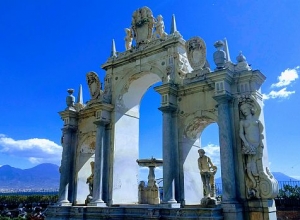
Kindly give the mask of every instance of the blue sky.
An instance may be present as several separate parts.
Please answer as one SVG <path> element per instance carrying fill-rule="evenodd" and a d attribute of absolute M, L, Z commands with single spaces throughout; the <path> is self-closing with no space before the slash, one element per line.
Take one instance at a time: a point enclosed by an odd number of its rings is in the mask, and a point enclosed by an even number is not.
<path fill-rule="evenodd" d="M 300 1 L 296 0 L 252 1 L 219 1 L 215 0 L 201 1 L 197 0 L 187 1 L 172 0 L 156 1 L 69 1 L 1 0 L 0 5 L 0 99 L 0 165 L 8 164 L 20 168 L 29 168 L 43 162 L 60 163 L 61 155 L 60 141 L 62 122 L 57 113 L 65 108 L 65 100 L 67 88 L 74 88 L 76 95 L 80 83 L 83 87 L 84 102 L 90 98 L 85 78 L 87 72 L 96 71 L 102 80 L 106 72 L 99 67 L 106 61 L 110 54 L 112 39 L 115 39 L 117 51 L 124 51 L 125 28 L 130 26 L 133 11 L 143 6 L 148 6 L 156 18 L 160 13 L 164 18 L 167 33 L 169 32 L 172 14 L 176 17 L 177 28 L 185 40 L 197 35 L 205 40 L 207 48 L 207 58 L 213 70 L 214 66 L 212 55 L 215 50 L 213 43 L 218 40 L 227 39 L 232 61 L 242 51 L 253 69 L 259 69 L 267 78 L 262 88 L 265 99 L 265 126 L 271 171 L 283 172 L 300 180 L 300 131 L 299 127 L 300 119 L 300 84 L 299 79 L 300 67 L 300 30 L 299 26 L 300 16 Z M 141 104 L 141 158 L 152 157 L 161 157 L 161 114 L 158 110 L 160 98 L 151 88 L 145 95 Z M 219 155 L 217 125 L 211 125 L 203 133 L 202 144 L 215 163 L 219 165 Z"/>

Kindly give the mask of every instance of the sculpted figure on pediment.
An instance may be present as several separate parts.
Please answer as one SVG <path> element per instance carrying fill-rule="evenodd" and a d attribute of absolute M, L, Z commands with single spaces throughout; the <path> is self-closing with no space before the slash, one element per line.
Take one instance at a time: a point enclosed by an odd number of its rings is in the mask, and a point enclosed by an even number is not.
<path fill-rule="evenodd" d="M 154 23 L 155 30 L 153 34 L 153 38 L 159 38 L 164 39 L 167 35 L 166 31 L 165 33 L 165 28 L 163 19 L 162 15 L 158 15 L 156 21 Z"/>
<path fill-rule="evenodd" d="M 134 38 L 137 46 L 143 43 L 147 43 L 151 41 L 153 29 L 155 21 L 151 10 L 147 7 L 143 7 L 139 9 L 138 9 L 133 13 L 131 26 L 134 34 L 133 35 Z"/>
<path fill-rule="evenodd" d="M 86 78 L 90 93 L 92 99 L 96 99 L 100 98 L 102 92 L 101 89 L 101 84 L 98 75 L 94 72 L 89 72 L 88 74 L 87 72 Z"/>
<path fill-rule="evenodd" d="M 125 48 L 126 50 L 130 50 L 132 47 L 132 38 L 133 40 L 132 34 L 132 30 L 129 28 L 125 28 L 125 34 L 126 32 L 125 41 Z"/>

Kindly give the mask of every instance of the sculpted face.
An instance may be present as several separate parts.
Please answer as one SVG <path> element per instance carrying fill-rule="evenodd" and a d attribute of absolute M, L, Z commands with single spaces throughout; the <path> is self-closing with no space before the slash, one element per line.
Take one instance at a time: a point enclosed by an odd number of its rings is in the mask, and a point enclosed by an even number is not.
<path fill-rule="evenodd" d="M 245 104 L 241 106 L 241 112 L 246 116 L 250 115 L 251 113 L 251 107 L 247 104 Z"/>
<path fill-rule="evenodd" d="M 198 152 L 201 159 L 204 155 L 205 153 L 205 151 L 204 150 L 199 150 Z"/>

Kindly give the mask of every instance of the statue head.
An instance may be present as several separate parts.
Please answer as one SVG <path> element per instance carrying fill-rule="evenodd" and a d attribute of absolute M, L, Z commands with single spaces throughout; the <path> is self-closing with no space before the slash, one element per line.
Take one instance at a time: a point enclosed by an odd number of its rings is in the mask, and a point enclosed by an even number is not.
<path fill-rule="evenodd" d="M 198 152 L 201 158 L 203 155 L 205 155 L 205 151 L 203 149 L 199 149 Z"/>
<path fill-rule="evenodd" d="M 240 107 L 240 110 L 243 115 L 246 116 L 249 114 L 250 114 L 254 115 L 255 113 L 255 109 L 253 105 L 251 103 L 247 102 L 246 103 L 242 103 Z"/>

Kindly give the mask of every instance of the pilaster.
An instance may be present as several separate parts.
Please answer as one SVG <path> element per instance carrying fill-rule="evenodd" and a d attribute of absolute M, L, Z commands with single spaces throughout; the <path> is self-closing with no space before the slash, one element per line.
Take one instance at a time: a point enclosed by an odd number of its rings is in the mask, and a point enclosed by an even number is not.
<path fill-rule="evenodd" d="M 107 165 L 107 161 L 104 159 L 109 157 L 107 149 L 110 147 L 105 144 L 110 143 L 105 140 L 107 139 L 105 129 L 106 131 L 106 127 L 110 122 L 110 114 L 113 108 L 110 104 L 100 103 L 95 106 L 96 110 L 96 121 L 93 123 L 96 124 L 96 138 L 95 161 L 94 169 L 93 192 L 93 201 L 88 205 L 95 206 L 100 206 L 102 207 L 107 205 L 103 200 L 103 192 L 104 186 L 107 186 L 108 182 L 107 176 L 108 168 L 104 165 Z M 107 178 L 103 179 L 103 177 L 104 176 Z M 105 171 L 105 176 L 104 174 Z"/>
<path fill-rule="evenodd" d="M 179 161 L 178 148 L 177 123 L 176 116 L 177 104 L 177 87 L 173 84 L 169 83 L 155 88 L 155 90 L 161 94 L 162 98 L 161 107 L 158 109 L 163 112 L 163 159 L 164 163 L 163 168 L 163 188 L 164 192 L 163 203 L 170 204 L 170 207 L 179 207 L 175 198 L 175 187 L 179 185 L 179 172 L 178 167 Z"/>
<path fill-rule="evenodd" d="M 242 206 L 237 202 L 236 197 L 236 185 L 235 168 L 233 146 L 233 137 L 230 113 L 230 107 L 229 103 L 232 98 L 231 94 L 224 92 L 226 93 L 214 97 L 218 104 L 218 117 L 219 135 L 221 163 L 222 171 L 221 169 L 222 181 L 222 206 L 224 215 L 224 219 L 243 219 L 242 214 Z"/>
<path fill-rule="evenodd" d="M 77 112 L 72 109 L 67 109 L 59 114 L 61 115 L 64 122 L 64 126 L 62 130 L 63 135 L 62 136 L 62 145 L 63 149 L 60 170 L 60 176 L 59 199 L 56 205 L 65 206 L 70 206 L 73 202 L 75 192 L 74 181 L 74 169 L 75 153 L 76 143 L 77 121 Z"/>

